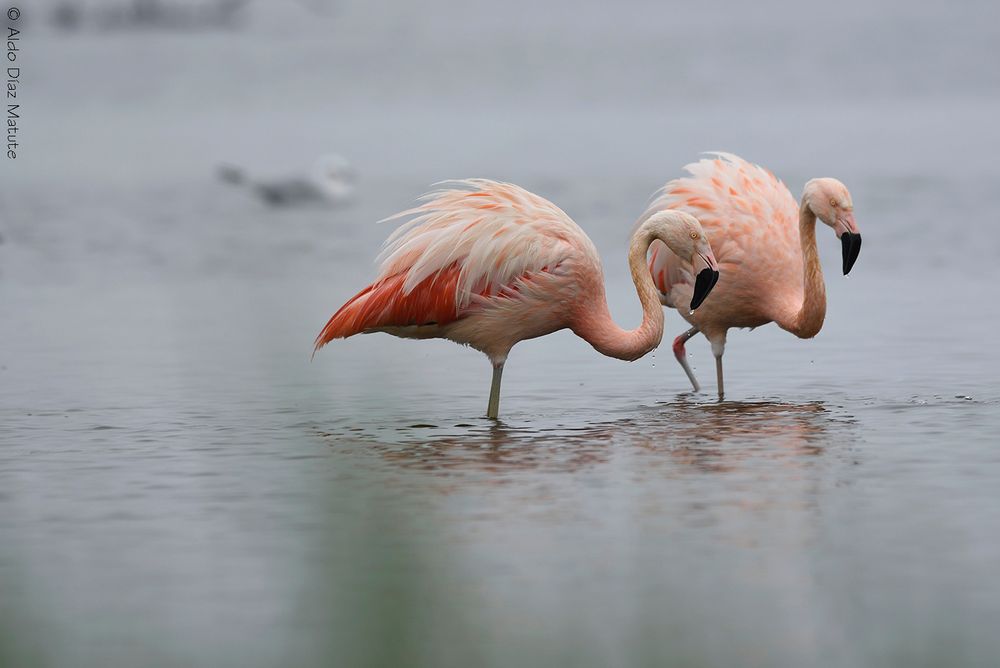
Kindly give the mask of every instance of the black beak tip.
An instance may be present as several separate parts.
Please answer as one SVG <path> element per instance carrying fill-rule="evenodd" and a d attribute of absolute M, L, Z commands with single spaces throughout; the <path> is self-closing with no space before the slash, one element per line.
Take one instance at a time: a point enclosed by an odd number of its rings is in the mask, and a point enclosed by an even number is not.
<path fill-rule="evenodd" d="M 848 232 L 844 232 L 841 237 L 843 261 L 843 275 L 848 275 L 855 263 L 859 255 L 862 243 L 861 235 Z"/>
<path fill-rule="evenodd" d="M 697 309 L 703 303 L 718 281 L 720 273 L 709 268 L 704 268 L 698 275 L 696 279 L 693 295 L 690 306 L 692 311 Z"/>

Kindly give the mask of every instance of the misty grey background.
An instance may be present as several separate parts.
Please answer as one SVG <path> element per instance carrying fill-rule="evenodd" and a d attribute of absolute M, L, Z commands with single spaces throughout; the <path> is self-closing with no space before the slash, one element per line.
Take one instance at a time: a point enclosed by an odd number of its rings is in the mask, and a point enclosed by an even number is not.
<path fill-rule="evenodd" d="M 684 3 L 505 2 L 337 3 L 255 2 L 228 28 L 101 25 L 97 18 L 68 33 L 51 25 L 55 2 L 23 2 L 21 150 L 0 170 L 0 666 L 532 665 L 613 666 L 991 666 L 998 655 L 1000 355 L 993 344 L 998 318 L 1000 11 L 994 2 Z M 477 176 L 513 181 L 555 201 L 593 237 L 604 259 L 612 312 L 625 327 L 640 320 L 623 253 L 630 227 L 654 190 L 706 150 L 729 150 L 770 167 L 798 195 L 807 178 L 834 175 L 850 187 L 866 245 L 850 278 L 839 276 L 839 245 L 830 233 L 818 235 L 830 298 L 826 325 L 816 340 L 800 341 L 772 326 L 729 335 L 726 403 L 713 400 L 712 359 L 702 338 L 687 346 L 708 392 L 692 395 L 667 346 L 633 365 L 605 359 L 567 332 L 518 345 L 506 367 L 501 423 L 484 420 L 490 368 L 482 355 L 446 342 L 411 342 L 378 335 L 335 342 L 310 362 L 311 340 L 332 312 L 373 276 L 372 260 L 390 227 L 375 225 L 441 179 Z M 233 163 L 262 179 L 304 172 L 319 154 L 346 155 L 361 175 L 354 207 L 275 210 L 216 178 L 218 164 Z M 667 312 L 667 339 L 685 329 L 677 313 Z M 127 3 L 76 4 L 93 16 Z"/>

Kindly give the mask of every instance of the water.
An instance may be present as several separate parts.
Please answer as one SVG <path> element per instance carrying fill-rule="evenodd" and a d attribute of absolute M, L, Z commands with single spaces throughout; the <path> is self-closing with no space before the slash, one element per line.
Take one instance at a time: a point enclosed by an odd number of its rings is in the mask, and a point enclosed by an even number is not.
<path fill-rule="evenodd" d="M 268 8 L 241 31 L 221 34 L 55 35 L 38 26 L 25 42 L 23 155 L 0 175 L 0 665 L 107 666 L 427 665 L 988 666 L 998 656 L 1000 527 L 1000 354 L 996 349 L 998 257 L 996 10 L 989 4 L 934 10 L 889 3 L 797 18 L 790 7 L 769 3 L 765 14 L 648 5 L 632 14 L 601 7 L 491 10 L 461 5 L 380 15 L 360 2 L 325 20 Z M 378 335 L 335 342 L 310 361 L 311 341 L 331 312 L 373 276 L 371 261 L 389 228 L 372 225 L 442 178 L 478 175 L 512 180 L 555 200 L 592 235 L 604 259 L 612 312 L 627 327 L 640 318 L 623 257 L 628 230 L 653 190 L 701 151 L 720 147 L 766 163 L 798 193 L 807 178 L 833 174 L 850 186 L 866 245 L 850 278 L 839 277 L 839 243 L 829 234 L 818 236 L 830 295 L 827 322 L 818 339 L 802 342 L 772 326 L 729 335 L 726 402 L 712 398 L 714 364 L 703 338 L 687 346 L 707 392 L 693 395 L 667 348 L 632 365 L 602 358 L 568 332 L 520 344 L 506 366 L 500 423 L 484 420 L 490 369 L 482 355 L 446 342 L 411 342 Z M 334 150 L 353 158 L 363 178 L 356 208 L 273 211 L 212 178 L 218 162 L 236 162 L 263 176 L 306 167 L 316 154 Z M 832 33 L 835 41 L 797 32 L 802 24 Z M 667 337 L 686 328 L 671 311 Z"/>

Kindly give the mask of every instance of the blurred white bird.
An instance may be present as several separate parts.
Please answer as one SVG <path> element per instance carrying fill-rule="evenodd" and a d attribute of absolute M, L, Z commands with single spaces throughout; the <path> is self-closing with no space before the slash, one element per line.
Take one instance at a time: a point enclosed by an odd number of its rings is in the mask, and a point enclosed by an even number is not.
<path fill-rule="evenodd" d="M 347 159 L 339 155 L 332 154 L 322 156 L 317 160 L 312 171 L 309 175 L 266 181 L 251 182 L 241 168 L 230 165 L 219 166 L 218 175 L 223 181 L 236 185 L 247 185 L 268 205 L 279 207 L 323 204 L 337 206 L 346 206 L 353 203 L 357 178 L 356 171 Z"/>

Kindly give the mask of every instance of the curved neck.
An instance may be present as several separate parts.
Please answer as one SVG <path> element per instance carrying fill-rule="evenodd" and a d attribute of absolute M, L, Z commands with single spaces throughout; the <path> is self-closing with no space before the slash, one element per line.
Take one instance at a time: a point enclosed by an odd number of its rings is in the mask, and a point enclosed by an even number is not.
<path fill-rule="evenodd" d="M 630 361 L 640 358 L 657 347 L 662 339 L 664 324 L 663 308 L 647 264 L 647 255 L 650 244 L 658 237 L 644 224 L 635 233 L 631 239 L 628 256 L 629 267 L 643 311 L 643 321 L 637 329 L 625 331 L 614 322 L 609 312 L 603 284 L 603 277 L 599 274 L 594 278 L 600 283 L 595 302 L 587 305 L 573 328 L 574 332 L 587 341 L 599 352 L 610 357 Z"/>
<path fill-rule="evenodd" d="M 815 239 L 816 216 L 803 198 L 800 209 L 799 232 L 803 263 L 803 301 L 799 310 L 793 316 L 790 323 L 780 324 L 783 328 L 801 338 L 811 338 L 819 332 L 825 319 L 826 305 L 825 285 Z"/>

